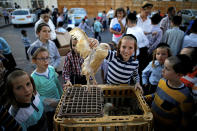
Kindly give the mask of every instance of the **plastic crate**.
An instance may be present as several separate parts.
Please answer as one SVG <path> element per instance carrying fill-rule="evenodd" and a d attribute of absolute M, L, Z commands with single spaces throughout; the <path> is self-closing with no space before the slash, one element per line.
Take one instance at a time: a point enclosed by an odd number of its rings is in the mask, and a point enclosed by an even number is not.
<path fill-rule="evenodd" d="M 58 117 L 58 114 L 61 109 L 61 107 L 65 98 L 66 93 L 67 89 L 65 89 L 61 99 L 57 107 L 54 117 L 55 130 L 57 131 L 61 130 L 62 131 L 111 131 L 150 131 L 152 130 L 152 126 L 153 116 L 148 106 L 139 91 L 135 91 L 133 86 L 123 85 L 95 85 L 98 87 L 102 88 L 104 97 L 104 104 L 109 102 L 114 104 L 114 106 L 118 105 L 118 103 L 120 103 L 124 100 L 129 98 L 132 100 L 136 100 L 137 104 L 132 107 L 136 108 L 141 110 L 135 114 L 123 115 L 114 115 L 109 113 L 108 115 L 104 115 L 100 117 L 90 118 L 76 118 Z M 73 85 L 75 86 L 79 86 L 83 87 L 86 85 Z M 93 87 L 95 86 L 90 85 Z M 121 105 L 120 108 L 121 110 Z"/>

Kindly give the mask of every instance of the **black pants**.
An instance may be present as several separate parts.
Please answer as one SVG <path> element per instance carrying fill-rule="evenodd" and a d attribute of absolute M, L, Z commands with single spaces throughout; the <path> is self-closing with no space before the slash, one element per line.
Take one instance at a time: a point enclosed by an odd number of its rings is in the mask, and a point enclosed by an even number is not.
<path fill-rule="evenodd" d="M 9 16 L 4 16 L 5 24 L 9 24 Z"/>
<path fill-rule="evenodd" d="M 94 35 L 97 40 L 97 36 L 99 39 L 98 39 L 100 43 L 101 41 L 101 35 L 100 37 L 99 32 L 95 32 Z"/>
<path fill-rule="evenodd" d="M 25 47 L 25 52 L 27 60 L 29 60 L 29 57 L 27 52 L 29 48 L 29 46 L 27 47 Z"/>
<path fill-rule="evenodd" d="M 56 111 L 48 111 L 50 112 L 46 112 L 47 119 L 48 131 L 53 131 L 54 126 L 53 123 L 53 119 L 55 112 Z"/>
<path fill-rule="evenodd" d="M 149 61 L 148 56 L 148 52 L 147 54 L 148 48 L 147 47 L 144 47 L 139 49 L 140 51 L 140 53 L 137 57 L 137 58 L 139 61 L 139 67 L 138 71 L 140 78 L 140 84 L 142 84 L 141 81 L 142 83 L 142 79 L 141 75 L 142 77 L 142 72 L 147 65 L 148 65 Z"/>
<path fill-rule="evenodd" d="M 71 75 L 70 80 L 71 78 L 71 83 L 74 84 L 79 84 L 86 85 L 87 84 L 86 77 L 85 76 Z"/>

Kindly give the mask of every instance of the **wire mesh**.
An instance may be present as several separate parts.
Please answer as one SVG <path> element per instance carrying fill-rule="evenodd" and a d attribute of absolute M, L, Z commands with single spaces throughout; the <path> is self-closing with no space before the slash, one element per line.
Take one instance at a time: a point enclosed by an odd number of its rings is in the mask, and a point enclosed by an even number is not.
<path fill-rule="evenodd" d="M 87 117 L 91 118 L 92 117 L 102 117 L 103 115 L 103 94 L 101 88 L 97 87 L 91 87 L 88 91 L 86 86 L 82 86 L 84 87 L 69 87 L 66 91 L 64 98 L 61 105 L 60 110 L 58 114 L 58 117 L 63 118 L 61 117 L 71 118 L 75 117 L 76 118 Z"/>

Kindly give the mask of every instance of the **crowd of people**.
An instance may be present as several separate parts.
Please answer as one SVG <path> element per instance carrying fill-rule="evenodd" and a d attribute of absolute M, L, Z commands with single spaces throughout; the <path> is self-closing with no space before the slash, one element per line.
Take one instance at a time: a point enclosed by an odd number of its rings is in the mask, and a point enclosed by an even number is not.
<path fill-rule="evenodd" d="M 195 130 L 196 128 L 195 124 L 197 121 L 197 58 L 197 19 L 192 22 L 189 33 L 186 33 L 179 28 L 182 21 L 182 17 L 176 14 L 176 7 L 169 7 L 167 11 L 167 16 L 163 18 L 158 12 L 151 17 L 149 16 L 154 5 L 146 1 L 142 4 L 140 13 L 132 12 L 128 6 L 126 11 L 122 8 L 117 8 L 114 12 L 111 8 L 107 14 L 104 10 L 102 20 L 96 17 L 93 24 L 93 28 L 95 39 L 89 37 L 90 48 L 98 46 L 102 38 L 99 34 L 102 30 L 106 30 L 108 26 L 107 21 L 109 22 L 109 30 L 112 35 L 112 41 L 108 42 L 110 48 L 107 56 L 101 66 L 102 77 L 104 84 L 111 84 L 115 85 L 122 84 L 133 84 L 136 90 L 140 90 L 146 101 L 150 107 L 154 120 L 153 127 L 155 131 L 178 130 L 176 131 Z M 0 49 L 1 85 L 0 92 L 1 90 L 0 125 L 0 129 L 13 130 L 53 130 L 53 117 L 57 105 L 63 92 L 63 88 L 77 84 L 86 84 L 86 77 L 81 75 L 82 67 L 84 60 L 77 51 L 76 47 L 78 40 L 71 37 L 70 44 L 70 52 L 66 54 L 62 72 L 62 76 L 64 84 L 62 86 L 58 79 L 57 69 L 61 62 L 61 58 L 58 49 L 58 43 L 56 33 L 59 32 L 65 33 L 70 31 L 63 28 L 64 20 L 62 19 L 63 15 L 59 14 L 60 18 L 55 20 L 50 20 L 50 12 L 43 9 L 40 13 L 40 18 L 35 25 L 35 35 L 38 39 L 32 43 L 29 39 L 25 30 L 21 30 L 22 40 L 25 47 L 26 58 L 35 64 L 35 70 L 30 74 L 20 69 L 16 68 L 17 66 L 8 43 L 4 38 L 0 37 Z M 86 28 L 91 29 L 84 19 L 79 26 L 83 31 Z"/>

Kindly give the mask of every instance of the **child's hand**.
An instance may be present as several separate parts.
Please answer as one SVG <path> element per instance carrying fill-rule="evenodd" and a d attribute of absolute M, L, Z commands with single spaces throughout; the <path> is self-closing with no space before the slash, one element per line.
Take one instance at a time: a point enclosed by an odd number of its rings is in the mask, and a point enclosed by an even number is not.
<path fill-rule="evenodd" d="M 51 98 L 47 98 L 44 100 L 44 104 L 55 108 L 57 107 L 59 100 L 58 100 Z"/>
<path fill-rule="evenodd" d="M 89 43 L 90 48 L 92 48 L 92 49 L 97 47 L 99 43 L 97 39 L 91 38 L 89 38 L 90 45 Z"/>
<path fill-rule="evenodd" d="M 71 80 L 67 80 L 66 84 L 63 85 L 63 88 L 66 88 L 73 85 L 72 84 L 70 81 Z"/>
<path fill-rule="evenodd" d="M 153 37 L 155 35 L 157 35 L 157 32 L 152 32 Z"/>
<path fill-rule="evenodd" d="M 139 82 L 135 84 L 135 90 L 141 90 L 139 91 L 143 94 L 144 93 L 142 87 Z"/>

